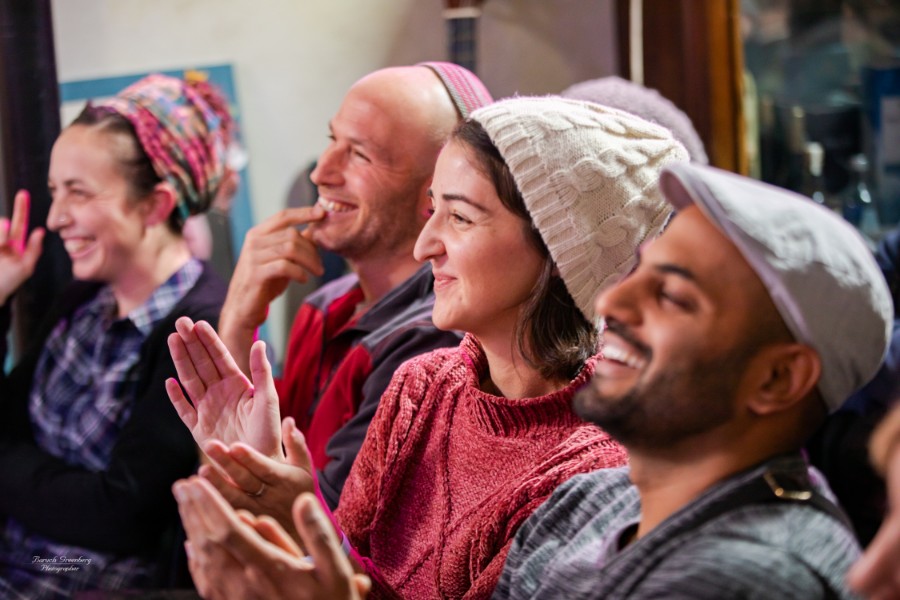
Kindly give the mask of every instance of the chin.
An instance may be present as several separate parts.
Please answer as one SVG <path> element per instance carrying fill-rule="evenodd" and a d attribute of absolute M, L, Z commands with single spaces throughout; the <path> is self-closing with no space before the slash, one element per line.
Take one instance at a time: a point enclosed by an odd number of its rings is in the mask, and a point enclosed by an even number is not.
<path fill-rule="evenodd" d="M 618 412 L 622 404 L 621 399 L 614 399 L 600 393 L 596 388 L 596 382 L 591 381 L 577 391 L 573 399 L 573 410 L 582 420 L 604 427 L 605 422 L 609 420 L 609 416 Z"/>
<path fill-rule="evenodd" d="M 464 330 L 451 318 L 441 318 L 441 316 L 433 314 L 432 317 L 432 322 L 436 328 L 444 331 L 457 330 Z"/>
<path fill-rule="evenodd" d="M 78 280 L 87 281 L 93 281 L 97 280 L 96 274 L 94 270 L 90 269 L 81 268 L 73 267 L 72 272 L 73 277 Z"/>

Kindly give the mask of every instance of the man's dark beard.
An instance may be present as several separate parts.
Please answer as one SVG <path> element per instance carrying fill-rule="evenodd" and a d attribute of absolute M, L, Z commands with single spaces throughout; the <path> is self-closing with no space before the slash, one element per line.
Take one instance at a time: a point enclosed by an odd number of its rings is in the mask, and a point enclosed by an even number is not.
<path fill-rule="evenodd" d="M 583 419 L 598 425 L 626 447 L 663 448 L 718 426 L 730 420 L 734 413 L 733 402 L 740 377 L 749 357 L 746 349 L 738 349 L 726 356 L 696 363 L 687 367 L 666 371 L 648 382 L 639 382 L 620 398 L 601 397 L 592 381 L 578 391 L 573 402 L 575 412 Z"/>

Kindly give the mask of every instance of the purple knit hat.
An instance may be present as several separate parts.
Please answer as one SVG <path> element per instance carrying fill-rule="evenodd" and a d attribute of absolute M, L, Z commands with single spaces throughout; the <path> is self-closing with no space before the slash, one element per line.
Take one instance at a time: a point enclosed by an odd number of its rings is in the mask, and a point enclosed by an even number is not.
<path fill-rule="evenodd" d="M 234 136 L 234 123 L 223 95 L 208 82 L 194 79 L 188 81 L 159 74 L 152 74 L 131 85 L 112 98 L 91 104 L 95 108 L 107 109 L 124 117 L 132 124 L 142 147 L 148 156 L 158 176 L 172 185 L 178 194 L 178 214 L 182 223 L 188 216 L 204 212 L 210 205 L 225 174 L 227 155 Z"/>
<path fill-rule="evenodd" d="M 427 67 L 434 71 L 442 81 L 459 113 L 462 119 L 467 118 L 472 111 L 493 102 L 491 95 L 481 80 L 471 71 L 453 63 L 445 62 L 423 62 L 416 65 Z"/>
<path fill-rule="evenodd" d="M 708 158 L 702 141 L 688 115 L 657 91 L 615 76 L 602 77 L 577 83 L 563 90 L 560 95 L 565 98 L 594 102 L 617 109 L 626 111 L 667 128 L 687 149 L 693 161 L 703 164 L 708 164 Z"/>

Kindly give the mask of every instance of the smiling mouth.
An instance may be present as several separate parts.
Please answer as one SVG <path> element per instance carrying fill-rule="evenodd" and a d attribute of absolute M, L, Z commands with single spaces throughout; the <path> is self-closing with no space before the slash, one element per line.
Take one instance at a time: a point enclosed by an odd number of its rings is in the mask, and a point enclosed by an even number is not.
<path fill-rule="evenodd" d="M 630 351 L 624 347 L 619 345 L 614 342 L 606 342 L 602 348 L 601 353 L 603 359 L 621 364 L 634 369 L 641 369 L 646 365 L 646 361 L 644 357 L 640 355 Z"/>
<path fill-rule="evenodd" d="M 64 248 L 70 256 L 74 256 L 83 252 L 93 244 L 92 240 L 81 238 L 64 239 Z"/>
<path fill-rule="evenodd" d="M 351 211 L 356 209 L 356 207 L 352 205 L 337 201 L 329 200 L 320 196 L 317 201 L 317 204 L 327 212 L 330 213 L 342 213 Z"/>

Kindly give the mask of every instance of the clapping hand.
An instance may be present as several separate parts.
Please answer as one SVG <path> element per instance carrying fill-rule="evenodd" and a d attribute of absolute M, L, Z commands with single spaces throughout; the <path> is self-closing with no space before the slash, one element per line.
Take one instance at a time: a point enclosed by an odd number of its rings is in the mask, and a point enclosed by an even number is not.
<path fill-rule="evenodd" d="M 344 554 L 334 530 L 314 496 L 307 494 L 301 495 L 293 505 L 293 526 L 308 552 L 307 558 L 278 523 L 267 517 L 257 517 L 245 512 L 235 512 L 209 482 L 199 477 L 192 477 L 175 483 L 173 489 L 188 539 L 186 546 L 191 574 L 201 596 L 213 600 L 238 597 L 249 598 L 345 599 L 350 600 L 365 598 L 371 586 L 370 578 L 355 573 L 349 560 Z"/>
<path fill-rule="evenodd" d="M 197 444 L 202 448 L 213 439 L 228 445 L 240 442 L 269 457 L 283 460 L 279 422 L 279 406 L 270 365 L 265 355 L 265 342 L 257 341 L 251 349 L 250 362 L 252 383 L 235 363 L 227 349 L 211 326 L 203 320 L 195 324 L 186 316 L 176 321 L 176 333 L 169 335 L 168 342 L 179 380 L 169 379 L 166 383 L 167 392 L 181 419 L 190 430 Z M 188 401 L 179 385 L 179 381 L 187 393 Z"/>
<path fill-rule="evenodd" d="M 235 508 L 244 509 L 256 515 L 267 515 L 273 518 L 288 532 L 295 532 L 291 510 L 294 501 L 301 493 L 314 491 L 314 479 L 313 466 L 302 434 L 296 429 L 293 419 L 288 416 L 282 426 L 282 436 L 286 453 L 286 461 L 281 461 L 267 457 L 244 444 L 234 444 L 230 446 L 214 441 L 207 443 L 204 450 L 211 463 L 200 468 L 199 474 L 215 486 L 218 492 Z"/>

